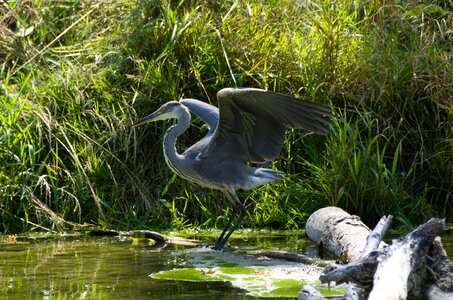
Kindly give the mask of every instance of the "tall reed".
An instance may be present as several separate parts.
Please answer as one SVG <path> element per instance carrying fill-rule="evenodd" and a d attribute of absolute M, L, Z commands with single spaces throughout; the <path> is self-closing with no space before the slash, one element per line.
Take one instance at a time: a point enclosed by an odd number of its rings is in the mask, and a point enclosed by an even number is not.
<path fill-rule="evenodd" d="M 0 208 L 2 232 L 14 232 L 34 229 L 63 230 L 85 223 L 120 229 L 158 227 L 184 228 L 190 226 L 223 227 L 229 212 L 228 205 L 217 192 L 201 188 L 174 176 L 164 164 L 160 142 L 168 124 L 163 123 L 136 130 L 128 128 L 132 121 L 152 111 L 164 102 L 192 96 L 216 104 L 215 93 L 224 86 L 252 86 L 278 91 L 332 106 L 337 117 L 330 134 L 322 137 L 304 132 L 289 132 L 281 156 L 272 166 L 288 173 L 283 181 L 241 195 L 249 209 L 245 227 L 300 228 L 311 212 L 324 205 L 337 205 L 362 216 L 371 223 L 384 214 L 395 214 L 402 223 L 418 222 L 422 216 L 437 215 L 452 219 L 453 140 L 452 136 L 453 86 L 451 45 L 453 22 L 453 7 L 445 1 L 386 1 L 382 3 L 366 1 L 248 1 L 124 1 L 64 1 L 37 2 L 11 1 L 1 8 L 0 79 Z M 181 152 L 207 131 L 200 120 L 194 120 L 193 125 L 179 140 Z"/>

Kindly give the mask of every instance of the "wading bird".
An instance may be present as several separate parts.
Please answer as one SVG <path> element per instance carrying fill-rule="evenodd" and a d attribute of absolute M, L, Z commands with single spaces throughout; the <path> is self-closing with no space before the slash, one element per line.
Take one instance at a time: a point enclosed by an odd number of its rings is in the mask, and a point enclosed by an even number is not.
<path fill-rule="evenodd" d="M 199 185 L 222 191 L 233 207 L 233 212 L 220 236 L 212 248 L 221 251 L 227 240 L 235 229 L 239 226 L 246 213 L 245 207 L 236 194 L 237 189 L 249 190 L 280 179 L 283 172 L 271 169 L 249 166 L 249 162 L 259 164 L 276 159 L 283 144 L 286 128 L 305 129 L 321 134 L 327 133 L 333 116 L 331 110 L 321 105 L 308 101 L 294 98 L 283 94 L 252 88 L 224 88 L 217 93 L 219 109 L 196 99 L 183 99 L 178 102 L 172 100 L 161 106 L 158 110 L 134 123 L 131 127 L 137 127 L 149 122 L 177 118 L 177 123 L 168 129 L 164 137 L 163 149 L 166 162 L 170 169 L 180 176 Z M 199 141 L 180 154 L 176 151 L 176 139 L 190 127 L 191 112 L 201 118 L 209 127 L 208 133 Z"/>

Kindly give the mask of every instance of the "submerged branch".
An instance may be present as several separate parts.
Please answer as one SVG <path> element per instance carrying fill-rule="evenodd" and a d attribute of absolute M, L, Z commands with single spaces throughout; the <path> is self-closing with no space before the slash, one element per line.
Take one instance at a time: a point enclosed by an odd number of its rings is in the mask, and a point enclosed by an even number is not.
<path fill-rule="evenodd" d="M 153 240 L 156 242 L 155 246 L 159 247 L 163 247 L 169 244 L 172 244 L 192 247 L 201 245 L 201 242 L 196 240 L 188 239 L 177 237 L 169 237 L 162 234 L 158 232 L 146 230 L 137 230 L 129 232 L 129 236 L 136 238 L 144 238 Z"/>
<path fill-rule="evenodd" d="M 318 266 L 323 267 L 329 266 L 333 264 L 333 261 L 328 261 L 319 259 L 315 259 L 302 254 L 300 254 L 292 252 L 272 250 L 273 251 L 267 251 L 256 254 L 258 256 L 265 256 L 269 258 L 277 259 L 281 259 L 289 261 L 301 263 L 314 265 Z"/>

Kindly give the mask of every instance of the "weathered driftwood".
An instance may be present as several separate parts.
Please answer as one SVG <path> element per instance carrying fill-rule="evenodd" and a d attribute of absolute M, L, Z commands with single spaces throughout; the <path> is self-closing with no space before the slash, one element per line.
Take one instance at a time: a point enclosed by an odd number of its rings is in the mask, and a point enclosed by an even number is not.
<path fill-rule="evenodd" d="M 436 236 L 440 234 L 443 228 L 443 220 L 433 219 L 422 225 L 402 239 L 393 241 L 392 245 L 383 247 L 381 241 L 390 223 L 391 218 L 383 218 L 373 232 L 366 239 L 365 246 L 358 259 L 346 265 L 338 265 L 327 268 L 319 279 L 325 283 L 334 282 L 338 283 L 350 282 L 345 296 L 341 299 L 421 299 L 453 299 L 453 264 L 448 258 L 439 240 Z M 324 299 L 318 293 L 312 293 L 312 287 L 307 287 L 299 294 L 299 299 Z M 343 212 L 342 217 L 338 219 L 346 218 Z M 338 210 L 328 210 L 332 212 L 338 212 Z"/>
<path fill-rule="evenodd" d="M 433 219 L 420 226 L 402 239 L 394 241 L 393 244 L 382 251 L 379 255 L 381 262 L 377 265 L 377 269 L 374 277 L 373 288 L 370 293 L 369 300 L 380 299 L 384 294 L 386 299 L 406 299 L 408 294 L 419 299 L 423 297 L 427 288 L 427 256 L 434 240 L 443 230 L 443 222 L 439 219 Z"/>
<path fill-rule="evenodd" d="M 344 260 L 354 261 L 367 256 L 380 246 L 382 247 L 386 245 L 382 239 L 390 225 L 392 218 L 391 216 L 382 218 L 372 232 L 357 216 L 352 216 L 340 208 L 332 207 L 327 207 L 317 211 L 311 215 L 307 223 L 306 228 L 307 236 L 317 243 L 319 248 L 324 248 L 338 257 Z M 348 282 L 348 286 L 344 297 L 339 299 L 363 299 L 366 292 L 365 288 L 361 287 L 360 283 L 356 280 L 344 278 L 342 282 Z M 325 299 L 319 292 L 313 293 L 316 289 L 314 287 L 306 285 L 299 294 L 298 299 L 308 300 Z M 352 278 L 361 276 L 361 271 L 356 264 L 350 263 Z M 326 231 L 335 231 L 340 237 L 330 241 L 332 234 L 326 233 Z M 371 275 L 375 270 L 371 270 Z M 346 234 L 341 231 L 347 231 Z M 359 248 L 363 245 L 362 249 Z"/>
<path fill-rule="evenodd" d="M 383 216 L 373 230 L 366 239 L 366 244 L 363 250 L 361 251 L 359 259 L 365 259 L 369 257 L 373 257 L 374 252 L 380 247 L 386 246 L 386 244 L 382 242 L 382 240 L 390 226 L 392 220 L 392 216 Z M 366 286 L 359 284 L 353 281 L 349 281 L 347 289 L 345 294 L 345 298 L 353 300 L 356 300 L 365 298 L 367 291 Z"/>
<path fill-rule="evenodd" d="M 366 240 L 371 231 L 357 216 L 351 215 L 340 208 L 336 207 L 327 207 L 318 210 L 311 215 L 307 221 L 306 226 L 306 235 L 319 246 L 318 247 L 325 250 L 346 262 L 357 260 L 360 256 L 361 251 L 363 250 L 366 244 Z"/>
<path fill-rule="evenodd" d="M 367 289 L 372 287 L 368 299 L 407 299 L 409 292 L 411 297 L 421 298 L 427 289 L 425 285 L 427 281 L 427 271 L 421 266 L 426 265 L 427 253 L 434 239 L 441 231 L 443 226 L 441 221 L 437 219 L 433 219 L 418 228 L 404 238 L 393 242 L 393 244 L 379 251 L 373 251 L 367 256 L 345 266 L 338 266 L 332 267 L 324 272 L 320 278 L 321 282 L 327 283 L 333 281 L 337 283 L 348 282 L 353 282 Z"/>
<path fill-rule="evenodd" d="M 350 267 L 349 278 L 346 273 L 339 273 L 338 277 L 344 276 L 344 278 L 338 278 L 337 282 L 339 283 L 348 282 L 348 285 L 345 296 L 340 299 L 362 299 L 365 297 L 366 291 L 364 284 L 359 281 L 363 275 L 363 271 L 362 267 L 366 266 L 370 267 L 372 264 L 364 262 L 357 264 L 353 262 L 348 265 Z M 359 255 L 358 260 L 370 258 L 373 263 L 374 256 L 372 255 L 378 247 L 384 245 L 381 241 L 390 225 L 392 218 L 391 216 L 387 217 L 383 216 L 373 231 L 369 233 L 365 240 L 365 246 Z M 313 289 L 313 287 L 304 287 L 299 295 L 299 299 L 314 299 L 310 293 Z M 372 266 L 368 273 L 369 274 L 373 274 L 376 267 Z M 368 286 L 371 286 L 372 279 L 368 279 L 369 283 Z M 318 293 L 313 296 L 319 297 Z M 341 215 L 345 215 L 344 210 Z M 334 212 L 334 209 L 329 211 Z M 326 269 L 330 271 L 330 268 Z"/>
<path fill-rule="evenodd" d="M 453 291 L 453 262 L 449 259 L 445 250 L 442 245 L 441 238 L 437 236 L 433 243 L 429 258 L 432 262 L 429 270 L 432 270 L 431 274 L 432 278 L 436 281 L 437 286 L 441 289 L 445 291 Z"/>
<path fill-rule="evenodd" d="M 299 292 L 298 299 L 299 300 L 303 299 L 304 300 L 325 300 L 326 298 L 314 287 L 310 285 L 304 285 L 301 291 Z M 339 298 L 328 298 L 331 299 L 343 299 L 343 297 Z"/>

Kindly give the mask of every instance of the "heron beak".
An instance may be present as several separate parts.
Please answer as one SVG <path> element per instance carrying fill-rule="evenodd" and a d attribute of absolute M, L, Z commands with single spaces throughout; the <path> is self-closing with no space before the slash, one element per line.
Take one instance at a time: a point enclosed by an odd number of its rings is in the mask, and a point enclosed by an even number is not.
<path fill-rule="evenodd" d="M 149 123 L 157 120 L 155 119 L 160 115 L 156 113 L 153 113 L 139 120 L 130 126 L 132 128 L 138 127 L 147 123 Z"/>

